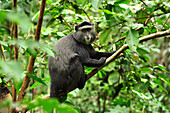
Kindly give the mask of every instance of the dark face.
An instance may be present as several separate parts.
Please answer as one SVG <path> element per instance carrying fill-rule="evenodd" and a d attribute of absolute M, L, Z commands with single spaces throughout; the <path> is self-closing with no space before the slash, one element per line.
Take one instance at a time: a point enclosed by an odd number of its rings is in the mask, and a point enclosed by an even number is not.
<path fill-rule="evenodd" d="M 96 38 L 96 34 L 94 28 L 93 27 L 87 28 L 89 27 L 85 28 L 81 28 L 83 29 L 80 28 L 76 33 L 75 31 L 75 39 L 80 42 L 88 45 L 92 43 L 95 39 Z"/>

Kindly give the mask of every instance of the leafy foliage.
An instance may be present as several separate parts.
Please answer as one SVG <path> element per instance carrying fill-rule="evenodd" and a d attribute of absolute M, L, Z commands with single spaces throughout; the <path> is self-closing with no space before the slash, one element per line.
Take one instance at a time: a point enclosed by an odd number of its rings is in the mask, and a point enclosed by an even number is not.
<path fill-rule="evenodd" d="M 166 0 L 149 1 L 145 0 L 140 1 L 120 0 L 59 0 L 55 1 L 47 0 L 42 29 L 41 32 L 41 38 L 39 42 L 34 41 L 36 27 L 38 18 L 40 11 L 40 1 L 28 0 L 24 1 L 20 0 L 17 1 L 17 11 L 12 9 L 12 1 L 7 1 L 1 0 L 0 11 L 0 45 L 3 51 L 0 52 L 0 84 L 2 88 L 6 83 L 11 91 L 13 86 L 8 82 L 12 80 L 18 93 L 20 91 L 25 74 L 26 74 L 31 78 L 31 82 L 25 97 L 24 100 L 19 103 L 14 102 L 4 102 L 0 107 L 10 106 L 18 108 L 20 106 L 27 106 L 29 111 L 41 112 L 41 108 L 45 112 L 51 112 L 54 108 L 58 113 L 67 112 L 75 113 L 80 112 L 112 112 L 116 113 L 137 112 L 141 113 L 146 112 L 170 112 L 170 106 L 169 91 L 170 81 L 169 72 L 170 68 L 169 47 L 169 38 L 165 37 L 155 39 L 145 42 L 139 44 L 139 37 L 145 36 L 160 31 L 164 31 L 170 29 L 170 22 L 169 17 L 170 13 L 168 1 Z M 40 97 L 49 94 L 50 82 L 48 67 L 48 56 L 54 54 L 53 47 L 54 43 L 59 39 L 75 31 L 73 26 L 83 21 L 90 21 L 95 23 L 95 28 L 97 32 L 97 39 L 93 45 L 97 51 L 112 51 L 116 49 L 118 50 L 124 44 L 128 44 L 129 48 L 123 52 L 124 57 L 119 57 L 101 70 L 93 77 L 87 81 L 85 88 L 82 90 L 77 90 L 70 92 L 68 97 L 67 102 L 61 104 L 55 99 L 43 99 Z M 29 63 L 30 56 L 36 58 L 32 74 L 26 73 L 27 67 Z M 15 22 L 18 26 L 18 40 L 14 40 L 13 31 L 13 25 Z M 14 47 L 16 44 L 19 48 L 18 54 L 20 58 L 14 62 Z M 93 68 L 89 67 L 84 67 L 87 75 Z M 3 56 L 7 59 L 5 61 Z"/>

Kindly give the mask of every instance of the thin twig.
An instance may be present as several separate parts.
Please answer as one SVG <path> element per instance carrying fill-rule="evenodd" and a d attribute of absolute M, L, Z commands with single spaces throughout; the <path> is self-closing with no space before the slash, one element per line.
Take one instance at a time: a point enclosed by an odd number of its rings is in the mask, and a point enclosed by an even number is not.
<path fill-rule="evenodd" d="M 18 27 L 16 23 L 14 23 L 14 39 L 17 40 L 18 38 Z M 16 44 L 14 47 L 14 60 L 18 60 L 18 46 Z M 17 0 L 13 0 L 13 9 L 17 11 Z"/>
<path fill-rule="evenodd" d="M 12 39 L 13 37 L 13 26 L 11 20 L 9 23 L 10 36 Z M 12 57 L 13 53 L 12 55 L 13 45 L 11 45 L 9 46 L 10 50 L 9 57 L 11 61 Z"/>
<path fill-rule="evenodd" d="M 67 25 L 67 27 L 68 25 L 71 31 L 72 28 L 67 21 L 64 20 L 66 19 L 63 19 L 64 21 Z"/>
<path fill-rule="evenodd" d="M 11 88 L 12 98 L 12 102 L 16 102 L 17 92 L 17 91 L 14 84 L 13 84 L 12 80 L 10 80 Z M 11 108 L 11 113 L 15 113 L 16 108 L 15 110 L 15 108 Z"/>
<path fill-rule="evenodd" d="M 98 43 L 93 42 L 93 44 L 100 48 L 104 47 L 103 46 L 96 44 Z"/>
<path fill-rule="evenodd" d="M 73 28 L 67 23 L 69 22 L 65 21 L 65 20 L 62 16 L 62 15 L 61 13 L 58 17 L 59 20 L 60 18 L 61 23 L 63 19 L 64 23 L 68 24 L 67 25 L 67 27 L 68 25 L 71 30 Z"/>
<path fill-rule="evenodd" d="M 107 29 L 102 32 L 105 32 L 111 28 L 118 25 L 122 24 L 127 21 L 124 20 L 123 22 L 120 22 L 111 26 L 107 28 L 105 28 Z"/>
<path fill-rule="evenodd" d="M 86 15 L 90 21 L 91 24 L 92 22 L 92 21 L 84 9 L 82 9 L 83 11 Z"/>
<path fill-rule="evenodd" d="M 159 31 L 157 25 L 157 23 L 155 17 L 154 18 L 155 25 L 157 32 Z"/>
<path fill-rule="evenodd" d="M 1 25 L 0 26 L 0 27 L 6 29 L 8 32 L 10 30 L 9 27 L 8 27 Z"/>
<path fill-rule="evenodd" d="M 143 2 L 144 5 L 148 7 L 150 7 L 142 0 L 139 1 Z"/>
<path fill-rule="evenodd" d="M 0 45 L 0 49 L 3 57 L 6 62 L 6 58 L 1 44 Z"/>
<path fill-rule="evenodd" d="M 160 31 L 161 31 L 167 22 L 170 17 L 170 14 L 164 23 Z"/>
<path fill-rule="evenodd" d="M 162 13 L 155 15 L 150 15 L 151 18 L 156 16 L 160 16 L 165 14 L 170 13 L 170 10 L 165 11 L 164 13 Z M 143 17 L 141 18 L 136 18 L 136 20 L 140 19 L 144 19 L 149 17 Z"/>
<path fill-rule="evenodd" d="M 12 95 L 12 102 L 16 102 L 17 94 L 17 92 L 15 86 L 12 81 L 11 79 L 11 83 Z M 14 28 L 12 32 L 14 33 L 14 39 L 17 40 L 18 40 L 18 27 L 16 23 L 14 23 Z M 18 47 L 16 44 L 14 47 L 14 60 L 18 60 Z M 13 8 L 16 12 L 17 10 L 17 0 L 13 0 Z M 11 113 L 15 113 L 16 109 L 15 108 L 11 108 Z"/>

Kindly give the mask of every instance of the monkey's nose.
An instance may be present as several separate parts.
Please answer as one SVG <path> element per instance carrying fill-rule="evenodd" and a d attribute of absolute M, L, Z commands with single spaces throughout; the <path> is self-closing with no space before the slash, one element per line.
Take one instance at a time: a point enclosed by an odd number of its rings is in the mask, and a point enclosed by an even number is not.
<path fill-rule="evenodd" d="M 90 40 L 90 37 L 87 37 L 87 40 Z"/>
<path fill-rule="evenodd" d="M 90 35 L 86 38 L 89 40 L 91 40 L 91 35 Z"/>

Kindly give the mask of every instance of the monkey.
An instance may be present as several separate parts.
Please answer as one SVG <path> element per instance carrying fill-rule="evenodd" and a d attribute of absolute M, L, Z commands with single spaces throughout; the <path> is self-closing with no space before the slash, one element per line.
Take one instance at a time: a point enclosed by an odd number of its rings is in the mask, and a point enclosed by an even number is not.
<path fill-rule="evenodd" d="M 49 65 L 48 63 L 49 68 L 49 72 L 51 80 L 50 91 L 50 98 L 59 98 L 66 97 L 67 99 L 67 93 L 77 88 L 82 89 L 83 89 L 87 79 L 87 75 L 84 72 L 84 66 L 95 67 L 97 67 L 103 65 L 108 57 L 112 55 L 115 51 L 111 52 L 98 52 L 93 48 L 91 44 L 95 41 L 96 37 L 96 33 L 94 27 L 94 23 L 90 23 L 90 22 L 85 21 L 75 26 L 75 32 L 64 37 L 59 39 L 55 44 L 54 48 L 53 50 L 57 53 L 55 54 L 54 52 L 54 57 L 50 56 L 49 57 Z"/>

